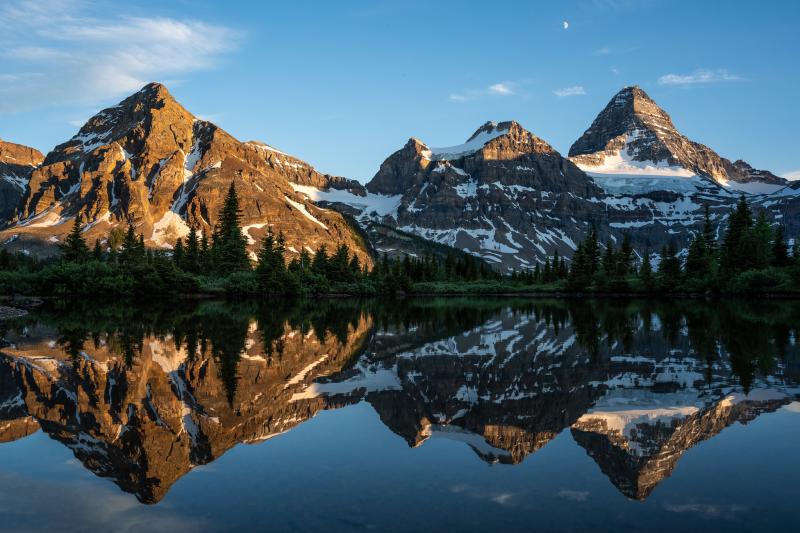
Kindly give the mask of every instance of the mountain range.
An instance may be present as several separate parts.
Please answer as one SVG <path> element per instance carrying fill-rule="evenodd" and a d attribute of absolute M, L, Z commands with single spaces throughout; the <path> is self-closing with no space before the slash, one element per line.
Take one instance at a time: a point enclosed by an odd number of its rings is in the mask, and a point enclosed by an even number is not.
<path fill-rule="evenodd" d="M 70 228 L 69 221 L 78 216 L 90 241 L 104 238 L 111 227 L 133 223 L 151 246 L 169 248 L 193 226 L 206 233 L 212 228 L 229 183 L 234 182 L 242 200 L 243 225 L 253 251 L 269 227 L 286 234 L 289 259 L 301 251 L 344 244 L 367 262 L 378 253 L 418 255 L 427 241 L 473 254 L 502 271 L 531 268 L 556 252 L 568 257 L 593 226 L 602 240 L 618 242 L 628 233 L 636 249 L 656 251 L 667 242 L 684 250 L 703 221 L 704 206 L 708 205 L 718 230 L 742 193 L 775 224 L 784 224 L 790 237 L 800 232 L 800 186 L 740 160 L 731 161 L 680 133 L 671 119 L 640 87 L 626 87 L 616 94 L 564 156 L 545 141 L 514 121 L 484 123 L 461 145 L 434 149 L 415 137 L 388 157 L 367 184 L 321 173 L 307 163 L 260 142 L 241 142 L 209 121 L 199 120 L 181 106 L 162 84 L 151 83 L 118 104 L 95 115 L 73 137 L 44 156 L 32 149 L 0 141 L 0 234 L 0 244 L 24 252 L 48 256 Z"/>

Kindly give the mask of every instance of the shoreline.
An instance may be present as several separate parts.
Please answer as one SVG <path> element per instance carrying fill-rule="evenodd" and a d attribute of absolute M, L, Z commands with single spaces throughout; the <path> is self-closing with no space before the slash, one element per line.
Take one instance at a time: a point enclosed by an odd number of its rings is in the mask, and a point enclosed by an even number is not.
<path fill-rule="evenodd" d="M 433 291 L 411 292 L 399 291 L 395 293 L 383 293 L 371 294 L 336 292 L 302 295 L 271 295 L 212 293 L 183 293 L 173 294 L 166 297 L 156 296 L 146 297 L 159 301 L 174 299 L 187 301 L 194 300 L 256 300 L 279 299 L 284 300 L 307 299 L 363 299 L 433 297 L 512 297 L 574 299 L 637 299 L 650 298 L 658 300 L 678 299 L 683 300 L 726 300 L 731 299 L 760 300 L 800 300 L 800 293 L 703 293 L 691 292 L 669 293 L 617 292 L 515 291 L 475 291 L 447 291 L 439 292 Z M 54 295 L 29 297 L 42 301 L 71 300 L 82 298 L 101 300 L 121 297 L 112 295 Z M 15 318 L 27 315 L 28 311 L 18 307 L 0 305 L 0 318 Z M 128 295 L 120 298 L 126 300 L 135 300 L 142 297 Z"/>

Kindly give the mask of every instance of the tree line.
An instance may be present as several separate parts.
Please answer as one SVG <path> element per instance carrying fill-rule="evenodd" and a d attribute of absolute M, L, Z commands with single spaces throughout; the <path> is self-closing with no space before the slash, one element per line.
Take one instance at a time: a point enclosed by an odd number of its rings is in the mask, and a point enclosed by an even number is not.
<path fill-rule="evenodd" d="M 91 250 L 86 241 L 79 216 L 75 217 L 71 231 L 60 246 L 60 259 L 52 264 L 40 263 L 24 255 L 11 256 L 6 250 L 0 253 L 0 293 L 59 294 L 128 294 L 194 292 L 258 295 L 303 295 L 324 293 L 371 294 L 412 290 L 414 283 L 428 281 L 466 282 L 484 279 L 499 279 L 500 275 L 471 255 L 449 255 L 443 259 L 436 256 L 392 258 L 385 254 L 371 268 L 344 244 L 330 250 L 322 243 L 313 254 L 306 248 L 287 262 L 285 237 L 269 229 L 253 258 L 247 248 L 248 242 L 243 230 L 237 190 L 231 183 L 210 238 L 192 226 L 185 237 L 178 238 L 171 251 L 148 249 L 143 236 L 130 223 L 126 230 L 114 227 L 104 240 L 97 239 Z"/>
<path fill-rule="evenodd" d="M 731 214 L 723 236 L 719 239 L 712 223 L 709 206 L 705 206 L 703 229 L 694 236 L 685 252 L 679 252 L 674 244 L 665 244 L 657 255 L 646 249 L 639 255 L 632 248 L 629 238 L 626 234 L 619 249 L 609 240 L 604 246 L 599 244 L 596 231 L 592 228 L 587 237 L 579 244 L 571 262 L 565 286 L 570 291 L 605 291 L 686 292 L 776 292 L 800 290 L 800 257 L 796 243 L 790 252 L 783 226 L 772 227 L 762 210 L 756 218 L 743 194 Z"/>
<path fill-rule="evenodd" d="M 783 228 L 771 226 L 762 211 L 756 218 L 743 195 L 731 213 L 723 237 L 719 240 L 706 205 L 704 226 L 681 254 L 672 243 L 664 246 L 658 254 L 633 249 L 629 235 L 624 235 L 619 247 L 609 240 L 602 245 L 593 227 L 569 260 L 557 253 L 531 269 L 502 276 L 474 255 L 459 254 L 389 257 L 385 252 L 371 268 L 343 244 L 330 251 L 323 243 L 313 254 L 305 247 L 288 262 L 284 235 L 267 231 L 254 258 L 248 250 L 236 188 L 231 184 L 210 238 L 192 226 L 185 238 L 179 238 L 171 251 L 148 249 L 132 223 L 127 229 L 113 228 L 104 241 L 98 239 L 91 250 L 86 242 L 78 216 L 61 247 L 61 259 L 54 263 L 40 262 L 30 257 L 0 251 L 0 293 L 47 294 L 120 294 L 205 293 L 259 295 L 305 295 L 326 293 L 369 294 L 404 292 L 516 292 L 539 291 L 590 292 L 788 292 L 800 290 L 800 253 L 790 251 Z"/>

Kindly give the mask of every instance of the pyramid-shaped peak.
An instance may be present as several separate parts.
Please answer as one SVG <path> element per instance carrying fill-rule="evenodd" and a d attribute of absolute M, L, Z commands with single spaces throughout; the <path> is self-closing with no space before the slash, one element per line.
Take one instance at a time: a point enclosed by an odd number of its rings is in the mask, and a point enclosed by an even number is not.
<path fill-rule="evenodd" d="M 653 137 L 680 137 L 669 115 L 643 90 L 637 85 L 625 87 L 614 95 L 606 106 L 597 116 L 589 128 L 570 148 L 569 155 L 575 156 L 593 153 L 605 150 L 609 142 L 622 135 L 640 136 L 643 132 L 648 131 Z"/>
<path fill-rule="evenodd" d="M 79 132 L 78 136 L 84 135 L 88 132 L 96 132 L 100 130 L 108 132 L 113 131 L 114 135 L 118 135 L 126 131 L 144 120 L 156 110 L 163 110 L 170 116 L 171 120 L 194 121 L 195 117 L 176 101 L 165 85 L 153 82 L 146 85 L 114 106 L 104 109 L 89 119 Z"/>
<path fill-rule="evenodd" d="M 157 82 L 151 82 L 146 85 L 120 102 L 115 108 L 131 108 L 146 109 L 163 107 L 166 105 L 179 105 L 166 86 Z"/>
<path fill-rule="evenodd" d="M 631 112 L 646 111 L 650 110 L 654 107 L 663 112 L 652 98 L 642 89 L 637 85 L 628 86 L 619 91 L 610 101 L 607 108 L 622 108 Z"/>
<path fill-rule="evenodd" d="M 494 122 L 496 121 L 487 121 L 472 134 L 466 141 L 468 143 L 476 139 L 482 135 L 489 137 L 494 137 L 502 134 L 510 130 L 515 126 L 519 127 L 519 124 L 514 121 Z"/>

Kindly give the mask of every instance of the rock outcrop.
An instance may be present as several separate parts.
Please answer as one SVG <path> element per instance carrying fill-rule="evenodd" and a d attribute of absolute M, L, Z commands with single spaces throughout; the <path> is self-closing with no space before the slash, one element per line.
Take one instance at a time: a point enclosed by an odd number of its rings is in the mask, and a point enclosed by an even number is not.
<path fill-rule="evenodd" d="M 569 154 L 572 161 L 588 172 L 595 170 L 605 173 L 618 172 L 635 175 L 659 174 L 659 170 L 673 169 L 677 173 L 681 169 L 687 172 L 687 176 L 696 175 L 710 179 L 721 185 L 737 189 L 743 184 L 760 185 L 770 192 L 787 184 L 786 180 L 767 171 L 754 169 L 744 161 L 738 160 L 734 163 L 720 156 L 709 147 L 690 140 L 678 131 L 668 114 L 663 110 L 638 85 L 625 88 L 615 95 L 580 138 L 570 147 Z"/>
<path fill-rule="evenodd" d="M 666 243 L 685 250 L 696 232 L 702 228 L 706 204 L 710 207 L 712 223 L 721 227 L 741 194 L 747 194 L 756 210 L 764 209 L 773 222 L 783 224 L 789 236 L 800 232 L 800 195 L 797 188 L 766 170 L 756 170 L 742 160 L 730 162 L 706 146 L 690 140 L 676 129 L 671 118 L 640 87 L 628 87 L 619 92 L 573 145 L 566 160 L 548 144 L 514 122 L 484 123 L 463 145 L 435 149 L 412 137 L 402 149 L 389 156 L 366 187 L 367 194 L 346 196 L 317 191 L 314 199 L 330 201 L 340 209 L 344 205 L 370 235 L 376 223 L 478 255 L 501 271 L 532 269 L 556 252 L 568 257 L 593 226 L 601 240 L 619 244 L 626 233 L 639 253 L 659 251 Z M 382 248 L 406 250 L 400 241 L 382 242 Z"/>
<path fill-rule="evenodd" d="M 365 199 L 353 198 L 339 200 L 358 208 L 356 216 L 366 229 L 375 222 L 476 255 L 501 271 L 531 267 L 557 252 L 568 257 L 593 224 L 604 227 L 605 209 L 591 199 L 603 194 L 602 189 L 571 162 L 562 156 L 547 143 L 515 122 L 485 123 L 461 145 L 432 149 L 417 139 L 410 139 L 402 149 L 389 156 L 366 187 L 368 194 Z M 391 206 L 381 210 L 373 209 L 373 205 Z"/>
<path fill-rule="evenodd" d="M 44 156 L 37 150 L 29 147 L 0 140 L 0 229 L 6 226 L 10 220 L 16 217 L 23 197 L 27 194 L 30 177 L 35 168 L 42 163 Z"/>
<path fill-rule="evenodd" d="M 171 247 L 177 238 L 187 235 L 191 224 L 208 235 L 214 226 L 230 182 L 236 185 L 240 200 L 243 225 L 253 251 L 269 227 L 285 234 L 289 258 L 305 248 L 314 251 L 323 244 L 330 249 L 344 243 L 365 262 L 370 262 L 365 245 L 340 213 L 318 208 L 295 192 L 294 185 L 321 186 L 341 179 L 321 174 L 308 164 L 262 143 L 239 141 L 213 123 L 196 118 L 176 101 L 162 84 L 152 83 L 113 107 L 103 110 L 88 121 L 72 139 L 56 147 L 33 173 L 16 221 L 3 235 L 18 235 L 14 246 L 21 247 L 36 240 L 55 243 L 69 231 L 71 218 L 80 217 L 89 241 L 104 237 L 111 227 L 133 223 L 151 246 Z"/>

